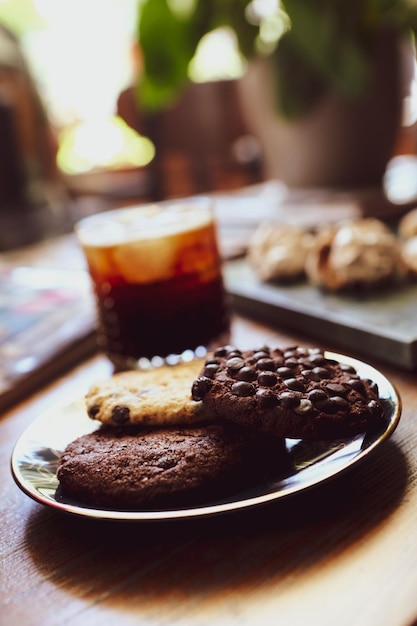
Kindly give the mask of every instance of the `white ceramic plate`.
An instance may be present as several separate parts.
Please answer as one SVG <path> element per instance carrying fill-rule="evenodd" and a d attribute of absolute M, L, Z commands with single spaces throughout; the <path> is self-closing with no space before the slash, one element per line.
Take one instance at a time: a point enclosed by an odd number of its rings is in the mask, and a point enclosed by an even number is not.
<path fill-rule="evenodd" d="M 284 476 L 280 474 L 247 490 L 241 490 L 226 499 L 212 501 L 190 508 L 119 511 L 91 508 L 81 503 L 67 502 L 56 495 L 58 484 L 56 470 L 60 455 L 68 443 L 82 435 L 95 430 L 100 425 L 87 417 L 82 398 L 65 406 L 51 408 L 32 423 L 21 436 L 14 449 L 11 461 L 12 474 L 18 486 L 29 496 L 40 503 L 65 512 L 92 518 L 133 521 L 181 519 L 212 515 L 251 507 L 273 501 L 307 489 L 319 484 L 339 474 L 365 458 L 393 433 L 399 421 L 401 413 L 401 401 L 395 388 L 379 371 L 367 364 L 352 358 L 328 352 L 325 356 L 353 366 L 361 377 L 372 379 L 377 383 L 384 410 L 384 426 L 376 433 L 361 435 L 338 441 L 313 443 L 300 440 L 286 440 L 289 457 L 291 461 L 291 471 Z"/>

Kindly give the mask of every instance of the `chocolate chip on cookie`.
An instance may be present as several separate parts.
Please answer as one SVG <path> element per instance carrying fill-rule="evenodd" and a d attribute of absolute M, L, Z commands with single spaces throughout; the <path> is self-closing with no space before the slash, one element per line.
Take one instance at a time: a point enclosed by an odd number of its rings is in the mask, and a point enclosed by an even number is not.
<path fill-rule="evenodd" d="M 328 357 L 323 351 L 296 346 L 284 349 L 263 346 L 260 350 L 240 351 L 230 345 L 218 350 L 209 356 L 199 375 L 192 384 L 192 397 L 197 401 L 201 400 L 206 408 L 220 417 L 242 425 L 253 427 L 280 437 L 297 438 L 312 440 L 345 438 L 363 432 L 379 424 L 383 416 L 383 410 L 378 395 L 378 388 L 374 381 L 360 378 L 353 367 Z M 208 363 L 215 364 L 216 368 L 208 368 Z"/>

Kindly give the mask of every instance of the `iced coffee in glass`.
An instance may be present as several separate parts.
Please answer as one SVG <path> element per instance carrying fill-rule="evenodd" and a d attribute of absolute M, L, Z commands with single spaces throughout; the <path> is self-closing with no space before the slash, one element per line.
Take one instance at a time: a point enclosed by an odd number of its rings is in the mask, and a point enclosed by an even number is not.
<path fill-rule="evenodd" d="M 101 213 L 81 220 L 74 228 L 85 255 L 94 288 L 98 312 L 98 342 L 118 370 L 146 367 L 157 361 L 176 362 L 183 354 L 204 354 L 205 350 L 227 341 L 229 325 L 228 311 L 221 271 L 221 260 L 218 249 L 215 224 L 209 198 L 199 198 L 163 204 L 145 205 Z"/>

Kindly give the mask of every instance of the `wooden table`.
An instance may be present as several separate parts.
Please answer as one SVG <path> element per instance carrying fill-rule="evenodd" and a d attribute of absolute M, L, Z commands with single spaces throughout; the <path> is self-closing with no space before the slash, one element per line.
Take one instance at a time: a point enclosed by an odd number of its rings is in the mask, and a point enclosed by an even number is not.
<path fill-rule="evenodd" d="M 0 564 L 0 623 L 8 626 L 127 625 L 179 624 L 183 626 L 234 625 L 273 626 L 280 624 L 295 626 L 409 626 L 417 621 L 417 387 L 415 374 L 373 362 L 397 387 L 403 402 L 403 414 L 395 434 L 359 466 L 314 490 L 252 510 L 198 520 L 163 522 L 123 523 L 80 518 L 46 508 L 24 495 L 14 483 L 9 466 L 13 447 L 24 429 L 47 408 L 83 395 L 91 383 L 112 373 L 106 357 L 97 354 L 46 384 L 0 417 Z M 232 342 L 245 346 L 261 343 L 318 345 L 307 337 L 280 331 L 237 315 L 233 319 Z"/>

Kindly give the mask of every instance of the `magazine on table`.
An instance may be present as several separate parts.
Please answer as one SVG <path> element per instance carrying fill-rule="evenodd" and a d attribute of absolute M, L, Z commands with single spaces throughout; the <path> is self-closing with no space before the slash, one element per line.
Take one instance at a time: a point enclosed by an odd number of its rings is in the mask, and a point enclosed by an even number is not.
<path fill-rule="evenodd" d="M 35 267 L 18 267 L 5 265 L 0 268 L 0 410 L 35 389 L 38 384 L 57 372 L 62 371 L 72 363 L 95 350 L 95 316 L 94 303 L 88 275 L 84 270 L 69 270 Z"/>

